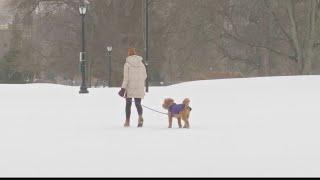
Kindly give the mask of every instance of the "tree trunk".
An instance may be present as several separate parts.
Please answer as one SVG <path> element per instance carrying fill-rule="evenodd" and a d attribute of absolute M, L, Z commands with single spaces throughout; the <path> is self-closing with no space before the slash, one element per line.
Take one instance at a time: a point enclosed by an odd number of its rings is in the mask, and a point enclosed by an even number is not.
<path fill-rule="evenodd" d="M 290 25 L 291 38 L 296 55 L 299 70 L 300 74 L 302 70 L 303 58 L 302 52 L 303 52 L 301 48 L 298 36 L 297 27 L 295 16 L 295 8 L 293 0 L 289 0 L 288 2 L 287 0 L 287 8 L 288 14 L 290 21 L 291 27 Z"/>
<path fill-rule="evenodd" d="M 307 37 L 305 51 L 305 56 L 303 64 L 302 73 L 305 74 L 311 74 L 312 72 L 312 61 L 314 57 L 313 47 L 314 41 L 316 34 L 315 35 L 316 21 L 315 23 L 316 17 L 316 1 L 314 0 L 310 0 L 308 3 L 308 10 L 309 10 L 307 18 L 308 18 L 307 21 L 308 25 L 307 26 Z"/>
<path fill-rule="evenodd" d="M 260 71 L 261 76 L 266 76 L 270 75 L 270 51 L 268 49 L 264 48 L 259 48 L 259 53 L 261 58 Z"/>

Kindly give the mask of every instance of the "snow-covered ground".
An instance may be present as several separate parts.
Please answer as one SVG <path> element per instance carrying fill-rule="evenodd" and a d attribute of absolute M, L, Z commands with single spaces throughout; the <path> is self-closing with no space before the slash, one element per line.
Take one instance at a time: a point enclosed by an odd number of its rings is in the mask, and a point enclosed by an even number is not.
<path fill-rule="evenodd" d="M 68 87 L 59 85 L 43 84 L 19 85 L 0 85 L 0 176 L 66 177 L 176 177 L 189 176 L 193 177 L 220 176 L 320 176 L 320 105 L 320 76 L 296 76 L 203 81 L 190 82 L 167 87 L 152 87 L 142 104 L 161 111 L 161 103 L 165 97 L 172 97 L 179 102 L 188 96 L 191 100 L 191 129 L 178 129 L 176 121 L 174 129 L 167 129 L 167 116 L 144 109 L 145 125 L 143 129 L 137 129 L 137 115 L 134 105 L 132 109 L 132 128 L 123 128 L 125 102 L 117 94 L 119 88 L 110 88 L 90 89 L 90 94 L 78 95 L 79 87 Z"/>

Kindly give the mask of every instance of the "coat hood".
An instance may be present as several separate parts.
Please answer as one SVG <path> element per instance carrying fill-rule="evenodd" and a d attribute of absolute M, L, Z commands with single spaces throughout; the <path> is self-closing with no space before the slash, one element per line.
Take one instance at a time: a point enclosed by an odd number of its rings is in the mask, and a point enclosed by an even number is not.
<path fill-rule="evenodd" d="M 135 55 L 127 57 L 126 62 L 129 66 L 134 67 L 139 67 L 144 66 L 143 61 L 142 63 L 143 58 L 140 56 Z"/>

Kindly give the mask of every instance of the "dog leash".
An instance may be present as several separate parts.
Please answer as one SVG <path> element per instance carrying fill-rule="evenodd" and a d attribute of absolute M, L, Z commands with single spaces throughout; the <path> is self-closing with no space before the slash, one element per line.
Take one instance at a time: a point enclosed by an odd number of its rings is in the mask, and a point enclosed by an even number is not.
<path fill-rule="evenodd" d="M 168 113 L 161 112 L 151 108 L 142 104 L 141 105 L 141 106 L 150 110 L 156 112 L 160 114 L 168 115 Z M 134 102 L 133 100 L 132 102 Z"/>
<path fill-rule="evenodd" d="M 151 108 L 143 105 L 141 104 L 143 107 L 155 112 L 159 113 L 160 114 L 168 115 L 168 113 L 164 113 Z"/>

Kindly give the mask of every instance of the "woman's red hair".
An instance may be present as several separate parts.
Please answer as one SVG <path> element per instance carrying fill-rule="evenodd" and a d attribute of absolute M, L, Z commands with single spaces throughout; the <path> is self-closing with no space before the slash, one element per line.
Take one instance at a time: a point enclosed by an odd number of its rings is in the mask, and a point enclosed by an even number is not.
<path fill-rule="evenodd" d="M 134 48 L 129 48 L 128 51 L 128 56 L 137 55 L 136 49 Z"/>

